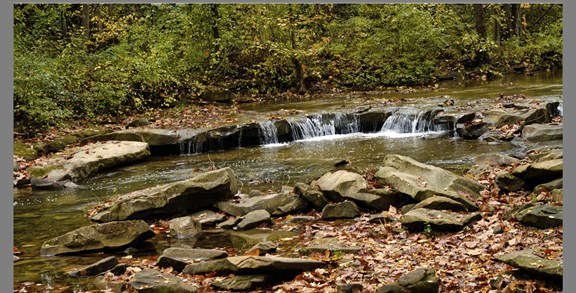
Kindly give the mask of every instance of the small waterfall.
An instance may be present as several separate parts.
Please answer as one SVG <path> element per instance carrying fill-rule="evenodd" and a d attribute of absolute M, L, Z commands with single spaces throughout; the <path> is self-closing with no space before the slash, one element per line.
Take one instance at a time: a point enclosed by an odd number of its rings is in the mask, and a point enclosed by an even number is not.
<path fill-rule="evenodd" d="M 428 132 L 433 132 L 446 131 L 448 130 L 445 125 L 439 124 L 434 121 L 434 119 L 442 110 L 439 109 L 422 111 L 417 109 L 398 109 L 394 114 L 387 119 L 382 127 L 381 132 L 385 132 L 399 134 L 420 134 Z"/>
<path fill-rule="evenodd" d="M 356 133 L 360 131 L 360 126 L 356 115 L 348 113 L 335 113 L 333 114 L 317 114 L 311 115 L 306 118 L 301 120 L 291 121 L 288 122 L 290 126 L 292 134 L 294 140 L 299 140 L 331 135 Z"/>
<path fill-rule="evenodd" d="M 272 121 L 265 121 L 259 123 L 260 127 L 259 131 L 260 143 L 261 145 L 270 144 L 277 144 L 278 142 L 278 138 L 277 129 L 275 123 Z"/>
<path fill-rule="evenodd" d="M 203 141 L 199 141 L 195 138 L 193 138 L 188 140 L 180 142 L 180 154 L 183 155 L 187 155 L 198 154 L 203 152 Z"/>
<path fill-rule="evenodd" d="M 564 104 L 560 103 L 557 108 L 559 115 L 559 116 L 563 117 L 563 105 Z"/>

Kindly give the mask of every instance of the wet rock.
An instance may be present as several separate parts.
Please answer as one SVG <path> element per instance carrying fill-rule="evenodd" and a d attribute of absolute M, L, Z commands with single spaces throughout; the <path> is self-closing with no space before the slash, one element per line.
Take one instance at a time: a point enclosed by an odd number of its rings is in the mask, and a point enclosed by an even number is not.
<path fill-rule="evenodd" d="M 422 201 L 416 204 L 413 208 L 415 209 L 420 208 L 424 208 L 438 210 L 463 211 L 466 211 L 466 208 L 460 203 L 456 201 L 446 197 L 440 196 L 433 196 Z"/>
<path fill-rule="evenodd" d="M 379 131 L 382 127 L 387 118 L 391 115 L 390 111 L 381 109 L 369 109 L 371 110 L 360 113 L 356 115 L 357 119 L 360 126 L 360 130 L 365 133 L 374 132 Z"/>
<path fill-rule="evenodd" d="M 485 187 L 471 179 L 459 176 L 451 172 L 438 167 L 421 163 L 411 158 L 399 155 L 386 155 L 383 168 L 382 166 L 374 176 L 379 182 L 390 186 L 400 192 L 409 195 L 417 201 L 421 201 L 433 196 L 444 196 L 461 203 L 467 210 L 472 211 L 479 210 L 473 200 L 479 197 L 479 192 L 485 189 Z"/>
<path fill-rule="evenodd" d="M 102 222 L 117 220 L 156 217 L 169 217 L 183 215 L 202 210 L 214 204 L 215 202 L 232 198 L 238 191 L 238 182 L 236 177 L 230 167 L 204 173 L 190 179 L 162 185 L 129 193 L 121 196 L 110 206 L 106 206 L 95 215 L 91 217 L 93 221 Z"/>
<path fill-rule="evenodd" d="M 271 194 L 263 196 L 248 197 L 240 198 L 239 200 L 229 201 L 221 201 L 216 203 L 215 206 L 220 210 L 228 214 L 236 216 L 243 216 L 253 211 L 262 209 L 271 214 L 280 215 L 288 212 L 292 212 L 299 208 L 305 208 L 307 205 L 304 200 L 296 196 L 283 193 L 276 194 Z"/>
<path fill-rule="evenodd" d="M 68 180 L 62 181 L 55 181 L 47 180 L 40 178 L 30 178 L 29 182 L 34 190 L 60 190 L 68 188 L 79 188 L 80 186 Z"/>
<path fill-rule="evenodd" d="M 551 181 L 562 177 L 563 171 L 563 159 L 554 159 L 525 165 L 521 165 L 517 167 L 513 170 L 511 174 L 515 176 L 524 180 L 526 188 L 532 188 L 539 184 Z"/>
<path fill-rule="evenodd" d="M 434 231 L 456 231 L 460 230 L 470 222 L 476 219 L 477 221 L 479 214 L 473 214 L 472 216 L 434 210 L 422 208 L 413 208 L 401 217 L 400 221 L 407 229 L 418 231 L 424 230 L 425 227 L 429 225 Z"/>
<path fill-rule="evenodd" d="M 193 217 L 189 216 L 175 218 L 169 221 L 170 235 L 175 238 L 181 239 L 182 238 L 188 238 L 195 237 L 202 229 L 200 223 L 196 221 Z"/>
<path fill-rule="evenodd" d="M 535 254 L 532 249 L 523 250 L 504 254 L 497 257 L 497 260 L 505 263 L 531 274 L 543 277 L 547 277 L 561 280 L 563 276 L 563 264 L 562 260 L 553 260 L 545 259 Z"/>
<path fill-rule="evenodd" d="M 143 220 L 136 220 L 134 221 L 126 221 L 112 222 L 101 224 L 96 224 L 79 228 L 63 235 L 44 242 L 41 248 L 41 256 L 49 256 L 75 253 L 108 249 L 118 249 L 139 243 L 155 235 L 148 225 Z"/>
<path fill-rule="evenodd" d="M 269 212 L 265 210 L 256 210 L 251 212 L 250 212 L 244 216 L 244 218 L 235 226 L 240 230 L 246 230 L 257 227 L 261 224 L 265 223 L 269 223 L 271 219 L 271 216 Z"/>
<path fill-rule="evenodd" d="M 522 138 L 532 142 L 537 142 L 559 140 L 563 140 L 563 124 L 558 125 L 544 124 L 533 124 L 525 126 L 522 132 Z"/>
<path fill-rule="evenodd" d="M 110 256 L 99 261 L 95 263 L 79 269 L 68 272 L 68 275 L 79 277 L 80 276 L 94 276 L 112 269 L 119 264 L 117 257 L 113 256 Z"/>
<path fill-rule="evenodd" d="M 409 292 L 420 293 L 432 293 L 439 292 L 439 281 L 433 268 L 418 268 L 418 269 L 411 271 L 399 278 L 398 284 L 403 287 Z"/>
<path fill-rule="evenodd" d="M 344 201 L 337 203 L 333 203 L 326 205 L 322 211 L 322 219 L 328 220 L 333 219 L 350 218 L 354 218 L 360 216 L 360 211 L 357 205 L 350 201 Z"/>
<path fill-rule="evenodd" d="M 334 202 L 340 202 L 352 194 L 358 193 L 358 191 L 367 187 L 367 181 L 359 174 L 344 170 L 340 170 L 335 172 L 330 172 L 325 174 L 317 180 L 316 184 L 319 190 L 323 192 L 327 199 Z"/>
<path fill-rule="evenodd" d="M 350 283 L 346 284 L 337 284 L 337 293 L 351 293 L 362 292 L 363 290 L 363 285 L 360 283 Z"/>
<path fill-rule="evenodd" d="M 138 292 L 155 293 L 166 293 L 193 292 L 197 292 L 197 287 L 188 283 L 186 279 L 151 269 L 146 269 L 135 273 L 129 281 L 129 288 Z"/>
<path fill-rule="evenodd" d="M 560 226 L 563 224 L 563 207 L 546 205 L 529 206 L 519 211 L 515 214 L 515 218 L 520 222 L 526 225 L 541 228 L 543 229 L 548 228 Z"/>
<path fill-rule="evenodd" d="M 168 267 L 172 267 L 175 271 L 181 272 L 186 265 L 196 263 L 202 261 L 224 258 L 228 256 L 228 255 L 225 251 L 212 249 L 199 249 L 187 248 L 171 247 L 164 250 L 162 255 L 158 259 L 156 265 L 164 268 Z"/>
<path fill-rule="evenodd" d="M 545 108 L 540 108 L 536 109 L 514 110 L 513 111 L 507 110 L 495 109 L 484 113 L 484 122 L 494 125 L 497 129 L 505 125 L 509 125 L 514 124 L 518 122 L 522 122 L 526 125 L 537 123 L 546 123 L 550 122 L 550 118 Z"/>
<path fill-rule="evenodd" d="M 520 190 L 524 186 L 525 182 L 521 179 L 511 174 L 510 172 L 506 171 L 501 171 L 496 174 L 496 183 L 499 188 L 505 191 L 512 191 L 512 192 Z"/>
<path fill-rule="evenodd" d="M 210 285 L 217 289 L 223 290 L 238 291 L 246 291 L 267 285 L 270 285 L 278 282 L 280 280 L 277 276 L 265 274 L 258 275 L 242 275 L 230 277 L 220 281 L 216 281 Z"/>
<path fill-rule="evenodd" d="M 466 139 L 477 139 L 482 135 L 489 130 L 488 128 L 488 124 L 481 119 L 480 113 L 471 113 L 461 116 L 456 122 L 456 130 L 458 134 L 462 137 Z"/>
<path fill-rule="evenodd" d="M 41 179 L 47 181 L 70 181 L 77 182 L 90 176 L 101 170 L 123 164 L 143 159 L 150 155 L 150 151 L 147 143 L 138 142 L 116 141 L 102 143 L 97 143 L 77 148 L 71 149 L 69 158 L 63 157 L 55 157 L 49 160 L 46 165 L 31 167 L 30 172 L 31 178 Z"/>
<path fill-rule="evenodd" d="M 240 274 L 254 274 L 261 273 L 276 274 L 280 275 L 285 274 L 296 274 L 305 271 L 309 271 L 327 266 L 326 264 L 320 261 L 305 259 L 270 256 L 235 256 L 220 260 L 214 260 L 186 266 L 183 272 L 192 275 L 203 274 L 213 272 L 220 274 L 227 274 L 231 273 Z"/>

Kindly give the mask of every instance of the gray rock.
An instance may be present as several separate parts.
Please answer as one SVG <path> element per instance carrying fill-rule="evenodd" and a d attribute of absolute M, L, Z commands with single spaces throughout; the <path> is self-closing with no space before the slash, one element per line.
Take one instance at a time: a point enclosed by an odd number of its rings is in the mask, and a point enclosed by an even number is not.
<path fill-rule="evenodd" d="M 105 222 L 109 221 L 163 216 L 168 217 L 187 214 L 205 209 L 218 201 L 229 199 L 233 197 L 238 191 L 238 182 L 236 177 L 229 167 L 204 173 L 190 179 L 162 185 L 129 193 L 121 196 L 110 206 L 106 206 L 90 219 L 99 222 Z"/>
<path fill-rule="evenodd" d="M 80 276 L 94 276 L 112 269 L 119 264 L 117 257 L 113 256 L 110 256 L 99 261 L 93 264 L 86 266 L 85 267 L 68 272 L 68 275 L 79 277 Z"/>
<path fill-rule="evenodd" d="M 233 217 L 216 225 L 216 228 L 221 229 L 231 229 L 237 225 L 242 219 L 243 218 L 237 217 Z"/>
<path fill-rule="evenodd" d="M 228 255 L 225 251 L 212 249 L 197 249 L 187 248 L 171 247 L 164 250 L 162 255 L 159 258 L 156 265 L 164 268 L 168 267 L 172 267 L 175 271 L 181 272 L 186 265 L 196 263 L 202 261 L 224 258 L 228 256 Z"/>
<path fill-rule="evenodd" d="M 347 197 L 358 192 L 362 189 L 366 189 L 367 183 L 365 179 L 359 174 L 343 170 L 337 170 L 339 171 L 326 173 L 318 179 L 316 183 L 319 189 L 330 201 L 337 202 L 343 201 Z"/>
<path fill-rule="evenodd" d="M 246 291 L 267 285 L 275 283 L 280 279 L 277 276 L 265 274 L 261 274 L 259 275 L 242 275 L 230 277 L 220 281 L 216 281 L 210 285 L 213 287 L 222 290 L 239 291 Z"/>
<path fill-rule="evenodd" d="M 563 178 L 560 178 L 555 180 L 537 185 L 533 190 L 533 194 L 538 194 L 541 192 L 547 191 L 550 192 L 557 189 L 562 189 L 563 187 Z"/>
<path fill-rule="evenodd" d="M 169 221 L 169 227 L 171 236 L 178 239 L 195 237 L 202 229 L 200 223 L 195 220 L 190 216 L 175 218 Z"/>
<path fill-rule="evenodd" d="M 544 161 L 525 165 L 521 165 L 517 167 L 513 170 L 511 174 L 515 176 L 524 180 L 526 188 L 532 188 L 539 184 L 551 181 L 562 177 L 563 173 L 563 159 L 556 159 L 552 160 Z"/>
<path fill-rule="evenodd" d="M 313 189 L 312 187 L 306 184 L 302 183 L 297 183 L 294 188 L 293 192 L 298 195 L 307 201 L 312 207 L 318 211 L 321 211 L 329 202 L 321 191 Z"/>
<path fill-rule="evenodd" d="M 418 268 L 418 269 L 411 271 L 399 278 L 398 284 L 403 287 L 409 292 L 418 293 L 434 293 L 439 292 L 439 281 L 435 274 L 435 270 L 432 268 Z"/>
<path fill-rule="evenodd" d="M 354 218 L 360 216 L 360 211 L 357 205 L 350 201 L 342 201 L 344 202 L 334 203 L 326 205 L 322 211 L 322 219 L 328 220 L 331 219 L 350 218 Z"/>
<path fill-rule="evenodd" d="M 424 208 L 438 210 L 463 211 L 466 211 L 466 208 L 460 203 L 456 201 L 446 197 L 440 196 L 433 196 L 422 201 L 416 204 L 413 208 L 415 209 L 420 208 Z"/>
<path fill-rule="evenodd" d="M 475 158 L 473 163 L 477 165 L 499 166 L 504 165 L 511 165 L 516 164 L 520 162 L 521 161 L 517 159 L 506 155 L 495 153 L 491 154 L 484 154 L 480 155 Z"/>
<path fill-rule="evenodd" d="M 214 227 L 217 224 L 226 220 L 226 216 L 225 215 L 220 213 L 216 213 L 210 210 L 201 210 L 203 211 L 196 212 L 190 215 L 190 217 L 200 224 L 202 228 Z"/>
<path fill-rule="evenodd" d="M 542 205 L 528 207 L 519 211 L 515 214 L 515 218 L 520 222 L 526 225 L 541 228 L 543 229 L 548 228 L 560 226 L 563 224 L 563 207 L 558 206 Z"/>
<path fill-rule="evenodd" d="M 477 219 L 477 215 L 472 218 L 469 216 L 453 213 L 427 209 L 423 208 L 413 208 L 401 217 L 400 222 L 406 227 L 411 230 L 422 231 L 428 224 L 434 231 L 456 231 L 460 230 L 473 219 Z"/>
<path fill-rule="evenodd" d="M 276 251 L 278 247 L 278 246 L 275 242 L 269 241 L 264 241 L 255 245 L 248 250 L 248 252 L 258 251 L 260 256 L 267 255 L 265 254 L 277 252 Z"/>
<path fill-rule="evenodd" d="M 563 157 L 563 148 L 551 147 L 546 147 L 542 148 L 539 148 L 528 151 L 526 155 L 530 159 L 534 162 L 540 162 L 557 159 L 562 159 Z"/>
<path fill-rule="evenodd" d="M 316 221 L 316 217 L 312 216 L 292 216 L 285 221 L 288 223 L 301 223 L 312 222 Z"/>
<path fill-rule="evenodd" d="M 524 180 L 521 179 L 511 174 L 510 172 L 506 171 L 501 171 L 496 174 L 496 185 L 501 189 L 505 191 L 511 191 L 513 192 L 522 189 L 525 183 Z"/>
<path fill-rule="evenodd" d="M 146 269 L 135 273 L 129 281 L 129 286 L 132 290 L 136 290 L 137 292 L 156 293 L 164 293 L 197 292 L 197 287 L 188 283 L 186 279 L 151 269 Z"/>
<path fill-rule="evenodd" d="M 231 273 L 240 274 L 255 274 L 259 273 L 276 274 L 289 274 L 298 273 L 304 271 L 309 271 L 327 266 L 324 262 L 306 259 L 280 257 L 272 256 L 235 256 L 220 260 L 214 260 L 186 266 L 183 272 L 192 275 L 203 274 L 213 272 L 220 274 L 227 274 Z"/>
<path fill-rule="evenodd" d="M 497 257 L 496 259 L 526 272 L 542 277 L 556 278 L 561 280 L 563 276 L 563 264 L 562 260 L 553 260 L 545 259 L 536 255 L 532 249 L 523 250 L 504 254 Z"/>
<path fill-rule="evenodd" d="M 261 209 L 262 210 L 257 210 L 250 212 L 244 216 L 244 218 L 235 226 L 240 230 L 246 230 L 257 227 L 261 224 L 265 223 L 269 223 L 271 219 L 271 216 L 269 212 Z"/>
<path fill-rule="evenodd" d="M 277 215 L 286 213 L 282 210 L 293 212 L 295 208 L 305 207 L 306 205 L 304 200 L 297 196 L 281 193 L 276 194 L 271 194 L 262 196 L 246 197 L 233 201 L 221 201 L 216 203 L 215 206 L 220 210 L 228 214 L 236 216 L 243 216 L 253 211 L 262 209 L 267 211 L 268 213 Z"/>
<path fill-rule="evenodd" d="M 82 227 L 58 237 L 56 237 L 44 242 L 41 248 L 41 256 L 49 256 L 75 253 L 108 249 L 118 249 L 139 243 L 155 235 L 146 222 L 138 219 L 133 221 L 123 221 L 98 224 Z"/>
<path fill-rule="evenodd" d="M 563 140 L 563 124 L 558 125 L 546 124 L 533 124 L 525 126 L 522 132 L 522 138 L 532 142 L 537 142 L 557 140 Z"/>
<path fill-rule="evenodd" d="M 473 200 L 479 197 L 479 192 L 485 189 L 484 186 L 468 178 L 460 176 L 438 167 L 421 163 L 408 157 L 397 155 L 386 155 L 384 162 L 384 166 L 379 169 L 375 176 L 378 181 L 389 186 L 402 193 L 409 195 L 417 201 L 421 201 L 432 196 L 444 196 L 459 202 L 469 211 L 474 211 L 478 209 Z"/>
<path fill-rule="evenodd" d="M 57 156 L 48 160 L 46 165 L 31 167 L 30 170 L 31 178 L 42 179 L 46 181 L 70 181 L 77 182 L 86 178 L 104 169 L 131 162 L 143 159 L 150 155 L 150 151 L 147 143 L 140 142 L 118 141 L 112 141 L 103 143 L 96 143 L 72 149 L 68 151 L 69 157 L 65 157 Z"/>

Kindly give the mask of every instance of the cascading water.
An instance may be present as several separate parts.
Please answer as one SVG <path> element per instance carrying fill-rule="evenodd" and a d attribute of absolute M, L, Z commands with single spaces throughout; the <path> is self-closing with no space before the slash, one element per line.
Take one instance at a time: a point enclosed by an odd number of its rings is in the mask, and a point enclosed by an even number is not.
<path fill-rule="evenodd" d="M 383 123 L 385 124 L 382 126 L 381 133 L 385 133 L 392 136 L 401 135 L 415 135 L 424 134 L 432 132 L 438 132 L 449 131 L 448 127 L 444 124 L 436 123 L 434 119 L 442 110 L 439 109 L 422 111 L 417 109 L 408 108 L 399 109 Z"/>
<path fill-rule="evenodd" d="M 259 123 L 260 127 L 259 132 L 260 140 L 260 144 L 264 145 L 269 144 L 276 144 L 278 143 L 278 139 L 277 128 L 274 122 L 272 121 L 265 121 Z"/>
<path fill-rule="evenodd" d="M 289 121 L 293 139 L 298 140 L 308 139 L 316 137 L 326 136 L 340 134 L 358 133 L 360 128 L 357 118 L 354 114 L 342 113 L 336 113 L 327 115 L 317 114 L 311 115 L 302 120 Z"/>

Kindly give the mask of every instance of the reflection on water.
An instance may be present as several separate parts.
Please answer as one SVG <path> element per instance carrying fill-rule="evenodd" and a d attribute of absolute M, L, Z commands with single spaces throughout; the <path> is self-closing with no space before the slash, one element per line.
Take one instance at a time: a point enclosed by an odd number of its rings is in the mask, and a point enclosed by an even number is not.
<path fill-rule="evenodd" d="M 14 280 L 16 284 L 28 281 L 50 284 L 60 282 L 76 287 L 89 288 L 81 279 L 68 279 L 63 272 L 95 262 L 104 256 L 98 255 L 39 258 L 39 253 L 42 242 L 91 223 L 84 214 L 91 207 L 104 200 L 135 190 L 185 179 L 198 174 L 195 169 L 207 170 L 211 166 L 232 168 L 242 183 L 241 191 L 247 194 L 251 189 L 268 190 L 279 190 L 282 185 L 294 186 L 295 182 L 310 182 L 333 168 L 335 162 L 345 159 L 351 161 L 351 166 L 359 170 L 378 168 L 387 154 L 402 154 L 420 161 L 446 167 L 468 163 L 478 154 L 510 151 L 514 147 L 509 143 L 491 144 L 447 137 L 441 132 L 436 135 L 425 135 L 415 134 L 389 137 L 385 133 L 336 135 L 306 139 L 286 144 L 274 144 L 263 147 L 244 148 L 227 151 L 177 157 L 156 157 L 144 162 L 104 172 L 81 183 L 83 188 L 58 191 L 44 191 L 16 190 L 14 194 L 14 243 L 23 253 L 20 261 L 14 264 Z M 405 94 L 412 97 L 447 95 L 458 99 L 491 98 L 504 94 L 523 93 L 527 95 L 562 95 L 561 76 L 550 73 L 540 73 L 532 77 L 517 76 L 512 79 L 495 82 L 464 85 L 453 84 L 449 86 L 442 85 L 440 91 L 421 94 Z M 328 98 L 291 104 L 265 105 L 252 109 L 260 112 L 273 111 L 284 108 L 299 108 L 312 112 L 342 107 L 343 99 Z M 356 100 L 352 98 L 345 103 L 353 106 Z M 155 241 L 166 241 L 157 237 Z"/>

